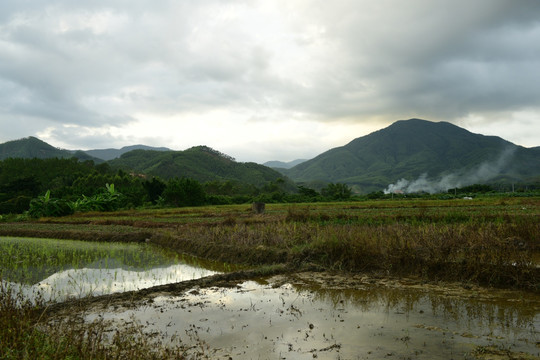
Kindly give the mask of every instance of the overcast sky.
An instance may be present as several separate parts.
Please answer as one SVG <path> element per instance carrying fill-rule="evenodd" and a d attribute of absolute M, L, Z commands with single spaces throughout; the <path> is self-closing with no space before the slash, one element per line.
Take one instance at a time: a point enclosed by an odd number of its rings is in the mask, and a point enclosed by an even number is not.
<path fill-rule="evenodd" d="M 540 146 L 540 1 L 536 0 L 252 0 L 4 0 L 0 1 L 0 143 L 33 135 L 55 146 L 70 149 L 93 149 L 143 144 L 180 150 L 204 144 L 243 161 L 289 160 L 312 157 L 402 119 L 415 117 L 436 121 L 448 121 L 478 134 L 497 135 L 524 147 Z"/>

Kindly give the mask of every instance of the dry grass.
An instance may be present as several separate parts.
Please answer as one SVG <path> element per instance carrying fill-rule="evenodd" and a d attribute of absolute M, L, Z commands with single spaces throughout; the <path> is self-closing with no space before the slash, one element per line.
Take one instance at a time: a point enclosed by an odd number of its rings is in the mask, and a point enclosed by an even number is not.
<path fill-rule="evenodd" d="M 153 241 L 175 250 L 193 252 L 198 255 L 230 262 L 239 262 L 252 264 L 285 263 L 301 264 L 314 263 L 327 268 L 354 272 L 373 271 L 397 275 L 419 275 L 432 279 L 468 281 L 493 286 L 505 286 L 538 289 L 540 272 L 533 260 L 534 249 L 538 249 L 538 235 L 540 231 L 540 223 L 531 218 L 528 222 L 495 224 L 491 223 L 423 224 L 418 225 L 399 223 L 375 226 L 347 224 L 322 224 L 310 222 L 287 222 L 267 224 L 239 224 L 210 227 L 186 227 L 177 232 L 154 237 Z"/>
<path fill-rule="evenodd" d="M 81 318 L 76 317 L 62 323 L 49 323 L 45 303 L 39 300 L 34 303 L 24 298 L 21 293 L 17 293 L 4 283 L 0 283 L 0 328 L 0 358 L 8 360 L 23 359 L 84 359 L 184 359 L 184 350 L 181 346 L 173 347 L 167 347 L 159 346 L 159 342 L 153 341 L 146 336 L 141 336 L 142 326 L 134 325 L 118 331 L 112 334 L 105 331 L 104 321 L 96 321 L 90 324 L 83 322 Z"/>

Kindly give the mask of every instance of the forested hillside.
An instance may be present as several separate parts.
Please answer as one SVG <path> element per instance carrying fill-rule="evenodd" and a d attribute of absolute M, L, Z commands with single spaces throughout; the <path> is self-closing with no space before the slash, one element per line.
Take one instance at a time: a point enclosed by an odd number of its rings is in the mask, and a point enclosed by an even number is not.
<path fill-rule="evenodd" d="M 112 167 L 157 176 L 163 179 L 169 179 L 176 176 L 192 178 L 201 182 L 216 181 L 230 181 L 253 185 L 259 187 L 283 177 L 279 172 L 270 168 L 252 162 L 244 163 L 236 162 L 233 158 L 206 146 L 198 146 L 182 151 L 160 151 L 136 150 L 123 154 L 120 158 L 112 160 L 109 163 Z M 288 188 L 296 188 L 292 182 L 286 181 Z"/>

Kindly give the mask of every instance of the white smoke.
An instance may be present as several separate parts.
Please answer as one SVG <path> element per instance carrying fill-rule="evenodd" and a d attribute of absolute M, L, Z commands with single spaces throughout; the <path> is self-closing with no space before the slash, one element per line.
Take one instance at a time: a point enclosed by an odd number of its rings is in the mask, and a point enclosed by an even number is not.
<path fill-rule="evenodd" d="M 475 168 L 467 171 L 458 172 L 442 176 L 438 179 L 428 179 L 427 173 L 420 175 L 416 180 L 410 181 L 403 178 L 399 180 L 394 184 L 390 184 L 384 191 L 385 194 L 396 193 L 415 193 L 424 192 L 432 194 L 435 193 L 445 192 L 449 189 L 462 187 L 474 184 L 486 182 L 500 174 L 501 170 L 508 164 L 517 148 L 515 147 L 509 147 L 501 153 L 501 154 L 495 161 L 486 161 Z"/>

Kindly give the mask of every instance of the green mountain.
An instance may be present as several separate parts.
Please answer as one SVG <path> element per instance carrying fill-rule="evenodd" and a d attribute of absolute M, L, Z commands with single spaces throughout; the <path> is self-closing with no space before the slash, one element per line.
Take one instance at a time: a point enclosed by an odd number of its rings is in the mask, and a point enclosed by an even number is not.
<path fill-rule="evenodd" d="M 281 173 L 265 166 L 250 162 L 246 163 L 237 162 L 232 158 L 206 146 L 198 146 L 182 151 L 134 150 L 123 154 L 120 158 L 114 159 L 108 162 L 112 167 L 126 170 L 130 170 L 167 179 L 174 177 L 187 177 L 203 182 L 218 180 L 223 181 L 232 181 L 254 185 L 258 187 L 284 177 Z M 286 180 L 288 187 L 293 186 L 291 182 Z"/>
<path fill-rule="evenodd" d="M 457 186 L 464 186 L 474 183 L 497 182 L 536 181 L 540 175 L 540 151 L 538 147 L 530 149 L 515 145 L 498 137 L 475 134 L 464 129 L 446 122 L 433 122 L 417 119 L 398 121 L 388 127 L 352 141 L 345 146 L 334 148 L 288 170 L 278 169 L 294 181 L 306 183 L 337 182 L 350 184 L 356 192 L 367 192 L 389 189 L 414 191 L 409 185 L 415 185 L 418 191 L 438 191 Z M 396 185 L 402 180 L 401 187 Z M 388 186 L 394 184 L 393 189 Z"/>
<path fill-rule="evenodd" d="M 130 146 L 126 146 L 119 149 L 110 148 L 108 149 L 102 149 L 88 150 L 84 152 L 89 155 L 106 161 L 114 159 L 119 157 L 123 154 L 135 150 L 145 150 L 166 151 L 170 151 L 172 150 L 165 147 L 153 147 L 142 145 L 134 145 Z"/>
<path fill-rule="evenodd" d="M 279 179 L 284 179 L 283 185 L 286 189 L 293 190 L 297 187 L 279 172 L 268 167 L 254 163 L 239 163 L 232 158 L 215 150 L 205 146 L 194 147 L 184 151 L 173 151 L 166 148 L 157 148 L 141 145 L 137 145 L 116 149 L 91 150 L 86 152 L 58 149 L 34 137 L 29 137 L 20 140 L 10 141 L 0 145 L 0 160 L 11 158 L 39 159 L 56 158 L 70 158 L 75 157 L 81 160 L 92 160 L 96 163 L 104 162 L 103 158 L 117 157 L 108 161 L 111 167 L 127 171 L 158 176 L 163 179 L 167 180 L 174 177 L 187 177 L 195 179 L 201 182 L 214 181 L 229 181 L 261 187 Z"/>
<path fill-rule="evenodd" d="M 88 160 L 92 160 L 98 163 L 104 161 L 93 157 L 81 151 L 73 151 L 60 149 L 52 146 L 35 137 L 29 137 L 21 139 L 9 141 L 0 145 L 0 161 L 9 158 L 37 158 L 41 159 L 54 158 L 70 158 L 75 157 L 83 161 Z"/>

